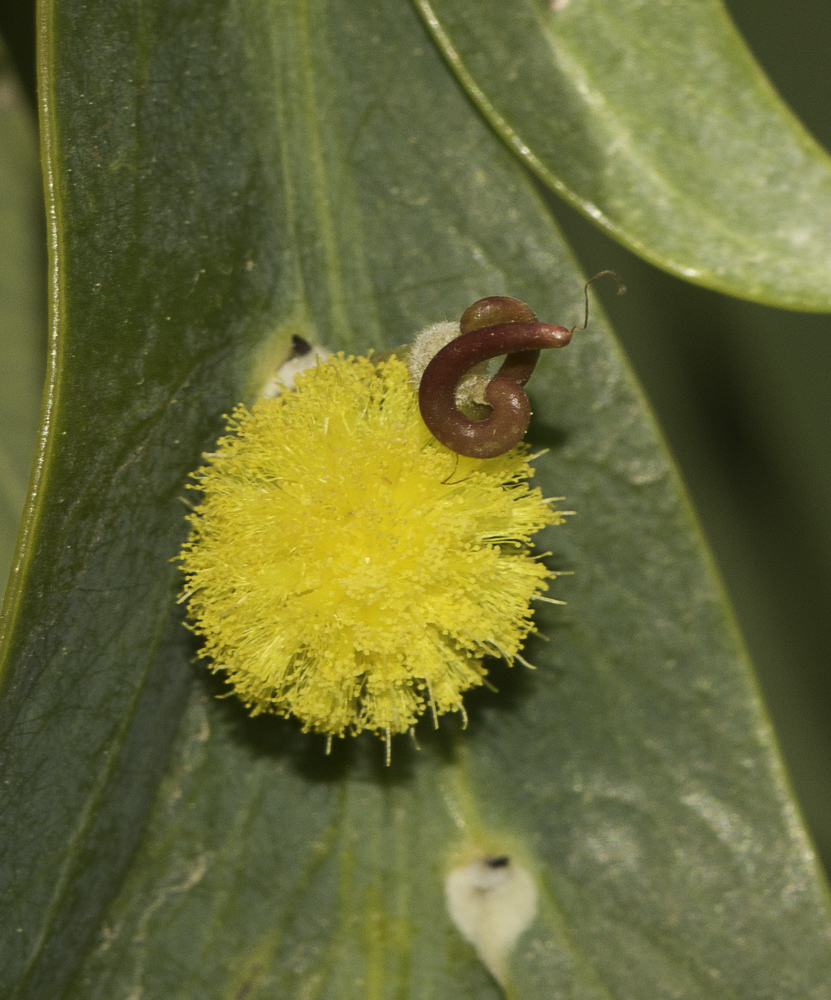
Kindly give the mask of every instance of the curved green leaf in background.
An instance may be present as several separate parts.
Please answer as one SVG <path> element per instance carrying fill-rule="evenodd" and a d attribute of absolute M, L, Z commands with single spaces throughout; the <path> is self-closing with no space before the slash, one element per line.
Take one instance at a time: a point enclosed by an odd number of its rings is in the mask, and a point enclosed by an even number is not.
<path fill-rule="evenodd" d="M 0 545 L 0 586 L 4 587 L 10 569 L 29 478 L 39 419 L 43 365 L 45 312 L 43 302 L 42 267 L 45 256 L 38 242 L 42 217 L 36 126 L 0 39 L 0 360 Z"/>
<path fill-rule="evenodd" d="M 785 308 L 831 311 L 831 160 L 783 104 L 746 48 L 718 0 L 569 0 L 558 3 L 542 0 L 414 0 L 464 86 L 500 134 L 531 169 L 583 213 L 639 255 L 678 276 L 729 294 Z"/>
<path fill-rule="evenodd" d="M 391 0 L 373 6 L 309 2 L 64 0 L 45 7 L 44 122 L 54 261 L 53 330 L 57 352 L 36 516 L 29 526 L 25 578 L 8 605 L 0 726 L 5 774 L 0 994 L 14 998 L 356 998 L 499 997 L 500 990 L 446 916 L 443 882 L 453 850 L 468 841 L 508 852 L 533 873 L 540 897 L 538 916 L 515 950 L 507 995 L 527 1000 L 665 997 L 821 1000 L 831 997 L 831 933 L 826 892 L 785 786 L 768 728 L 700 539 L 639 394 L 598 314 L 567 350 L 544 360 L 532 384 L 538 480 L 547 495 L 566 495 L 578 515 L 541 538 L 553 566 L 575 570 L 555 586 L 569 607 L 538 611 L 541 633 L 526 649 L 537 670 L 492 668 L 500 692 L 469 697 L 470 726 L 419 727 L 420 751 L 397 739 L 389 771 L 377 739 L 347 740 L 324 758 L 322 740 L 281 719 L 250 719 L 192 659 L 194 644 L 171 610 L 178 583 L 169 562 L 184 535 L 183 484 L 234 402 L 248 397 L 295 332 L 348 351 L 399 344 L 427 322 L 454 317 L 477 296 L 505 292 L 527 299 L 543 318 L 572 324 L 580 318 L 582 281 L 533 187 L 463 95 L 410 6 Z"/>

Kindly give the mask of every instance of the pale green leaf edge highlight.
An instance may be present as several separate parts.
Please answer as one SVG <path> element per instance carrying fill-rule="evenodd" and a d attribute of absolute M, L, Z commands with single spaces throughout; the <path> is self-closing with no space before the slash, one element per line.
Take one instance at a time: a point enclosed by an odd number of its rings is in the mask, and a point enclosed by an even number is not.
<path fill-rule="evenodd" d="M 7 648 L 18 607 L 18 598 L 25 583 L 25 569 L 32 555 L 29 542 L 36 532 L 42 514 L 37 498 L 47 473 L 50 433 L 56 404 L 60 359 L 58 329 L 62 298 L 59 281 L 58 236 L 59 223 L 55 184 L 56 160 L 56 145 L 52 109 L 54 95 L 42 87 L 39 96 L 39 145 L 43 170 L 43 182 L 46 213 L 48 260 L 47 286 L 48 300 L 48 335 L 46 369 L 37 442 L 12 563 L 0 602 L 0 697 L 3 692 L 7 663 Z M 39 78 L 47 81 L 50 89 L 53 81 L 47 69 L 50 56 L 44 40 L 47 36 L 50 5 L 42 2 L 38 8 L 38 49 L 37 54 Z"/>
<path fill-rule="evenodd" d="M 817 286 L 815 296 L 783 294 L 768 291 L 763 281 L 750 290 L 745 282 L 725 279 L 713 271 L 702 267 L 692 267 L 657 251 L 648 243 L 634 235 L 629 228 L 616 222 L 593 201 L 583 197 L 561 179 L 545 161 L 539 157 L 505 116 L 499 112 L 466 65 L 429 0 L 412 0 L 443 55 L 474 102 L 495 131 L 520 160 L 548 187 L 608 235 L 649 263 L 679 278 L 724 294 L 778 308 L 817 313 L 831 312 L 831 296 L 826 286 Z M 749 52 L 729 17 L 719 4 L 724 28 L 729 35 L 738 61 L 753 73 L 756 84 L 786 120 L 798 145 L 814 158 L 821 158 L 831 174 L 831 158 L 784 103 L 767 76 Z M 721 224 L 710 215 L 711 221 L 717 229 Z M 540 32 L 548 30 L 540 19 Z M 659 183 L 670 190 L 662 176 Z M 655 176 L 651 166 L 647 171 Z"/>

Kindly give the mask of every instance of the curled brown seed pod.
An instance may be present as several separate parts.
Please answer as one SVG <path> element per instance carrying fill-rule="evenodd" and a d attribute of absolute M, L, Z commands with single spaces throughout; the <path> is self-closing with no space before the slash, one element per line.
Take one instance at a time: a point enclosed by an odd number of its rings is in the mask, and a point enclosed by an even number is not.
<path fill-rule="evenodd" d="M 571 340 L 573 331 L 559 325 L 542 323 L 526 304 L 510 297 L 492 296 L 478 301 L 466 310 L 460 322 L 460 335 L 439 351 L 426 367 L 419 386 L 419 403 L 422 417 L 429 430 L 444 445 L 460 455 L 478 458 L 491 458 L 507 452 L 522 440 L 530 419 L 530 405 L 523 387 L 532 374 L 541 350 L 566 346 Z M 493 409 L 486 419 L 470 419 L 456 406 L 456 388 L 463 377 L 473 366 L 504 354 L 508 356 L 485 390 L 485 400 Z"/>

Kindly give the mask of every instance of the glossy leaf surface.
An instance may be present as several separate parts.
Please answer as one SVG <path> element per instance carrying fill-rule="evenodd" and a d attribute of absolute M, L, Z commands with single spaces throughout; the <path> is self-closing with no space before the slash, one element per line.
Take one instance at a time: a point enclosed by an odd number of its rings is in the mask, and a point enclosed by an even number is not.
<path fill-rule="evenodd" d="M 63 3 L 51 9 L 47 137 L 56 226 L 56 332 L 60 346 L 38 516 L 31 530 L 28 575 L 8 631 L 2 719 L 11 788 L 1 810 L 12 852 L 3 904 L 14 916 L 1 991 L 15 998 L 258 997 L 497 998 L 500 990 L 449 921 L 443 881 L 454 850 L 465 845 L 507 853 L 533 873 L 539 913 L 515 952 L 507 995 L 524 998 L 828 998 L 831 945 L 825 891 L 783 783 L 768 730 L 700 541 L 645 409 L 599 314 L 567 350 L 545 359 L 531 385 L 539 483 L 548 495 L 565 495 L 578 515 L 540 539 L 554 567 L 575 571 L 555 585 L 568 608 L 542 607 L 527 654 L 538 670 L 493 668 L 499 692 L 469 698 L 470 727 L 419 728 L 420 751 L 397 739 L 389 771 L 378 740 L 349 741 L 326 760 L 321 737 L 304 736 L 291 721 L 249 719 L 191 659 L 194 645 L 170 610 L 178 583 L 169 563 L 183 535 L 182 483 L 220 427 L 219 414 L 252 391 L 294 332 L 349 351 L 400 344 L 424 323 L 455 316 L 480 295 L 506 292 L 529 301 L 541 317 L 571 325 L 580 319 L 582 280 L 526 176 L 468 103 L 410 7 L 388 0 L 369 11 L 346 3 Z"/>
<path fill-rule="evenodd" d="M 571 0 L 565 3 L 525 0 L 510 4 L 490 0 L 414 0 L 467 90 L 509 145 L 544 180 L 611 235 L 653 263 L 681 277 L 733 295 L 783 307 L 828 311 L 831 305 L 827 276 L 831 247 L 831 160 L 782 103 L 741 41 L 718 0 L 619 0 Z"/>

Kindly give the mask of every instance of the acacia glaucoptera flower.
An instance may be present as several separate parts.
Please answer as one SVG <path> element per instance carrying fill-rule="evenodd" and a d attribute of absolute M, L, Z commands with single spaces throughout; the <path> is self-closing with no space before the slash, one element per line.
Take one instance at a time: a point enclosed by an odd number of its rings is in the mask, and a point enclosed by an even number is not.
<path fill-rule="evenodd" d="M 425 424 L 425 384 L 438 352 L 421 381 L 421 401 L 407 364 L 394 355 L 386 360 L 335 355 L 298 374 L 292 391 L 234 410 L 225 435 L 193 479 L 203 498 L 190 517 L 191 533 L 181 555 L 190 620 L 213 670 L 221 671 L 252 714 L 271 712 L 299 719 L 305 730 L 340 736 L 369 730 L 385 737 L 409 730 L 421 715 L 463 710 L 461 694 L 484 681 L 486 655 L 514 661 L 533 626 L 530 601 L 540 598 L 553 574 L 530 551 L 533 534 L 564 517 L 527 482 L 533 474 L 525 444 L 447 446 L 436 406 Z M 513 325 L 565 340 L 563 328 L 544 325 L 501 308 L 462 324 L 462 335 Z M 521 350 L 527 368 L 533 350 L 560 343 L 521 344 L 515 335 L 506 346 L 489 339 L 483 357 Z M 485 426 L 487 421 L 457 413 L 450 385 L 450 422 Z M 468 353 L 453 363 L 466 369 L 479 360 Z"/>

